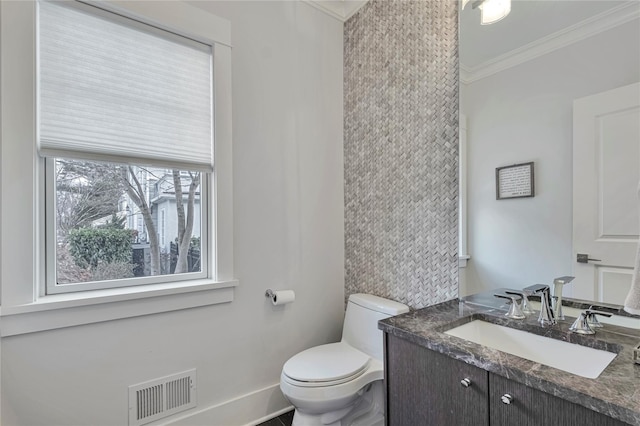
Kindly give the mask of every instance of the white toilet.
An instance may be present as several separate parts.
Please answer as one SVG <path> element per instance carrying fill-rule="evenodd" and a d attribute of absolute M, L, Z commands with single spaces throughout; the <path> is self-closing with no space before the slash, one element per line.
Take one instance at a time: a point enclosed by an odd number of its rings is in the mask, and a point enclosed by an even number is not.
<path fill-rule="evenodd" d="M 349 297 L 344 321 L 342 340 L 338 343 L 327 344 L 308 349 L 295 355 L 284 364 L 280 384 L 283 393 L 295 407 L 293 426 L 375 426 L 384 424 L 383 355 L 383 336 L 377 325 L 379 320 L 410 311 L 406 305 L 372 295 L 362 294 L 354 294 Z"/>

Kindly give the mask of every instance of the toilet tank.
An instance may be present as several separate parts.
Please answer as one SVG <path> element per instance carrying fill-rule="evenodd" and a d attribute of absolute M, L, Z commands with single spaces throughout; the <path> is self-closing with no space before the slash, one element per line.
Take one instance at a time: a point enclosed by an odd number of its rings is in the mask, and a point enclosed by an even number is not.
<path fill-rule="evenodd" d="M 364 294 L 352 294 L 349 298 L 344 320 L 342 340 L 357 349 L 379 360 L 383 361 L 383 336 L 382 331 L 378 329 L 378 321 L 393 316 L 403 313 L 408 312 L 409 308 L 404 304 L 372 295 Z"/>

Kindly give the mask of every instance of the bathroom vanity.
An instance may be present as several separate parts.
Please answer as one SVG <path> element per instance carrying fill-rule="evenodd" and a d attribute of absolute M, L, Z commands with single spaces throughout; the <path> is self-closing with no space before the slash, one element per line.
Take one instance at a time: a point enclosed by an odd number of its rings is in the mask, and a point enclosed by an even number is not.
<path fill-rule="evenodd" d="M 574 318 L 569 317 L 555 325 L 543 327 L 537 322 L 537 315 L 523 320 L 511 320 L 504 317 L 505 312 L 500 301 L 493 302 L 489 297 L 489 304 L 482 305 L 454 300 L 381 321 L 379 325 L 385 336 L 386 421 L 389 426 L 418 425 L 548 425 L 577 426 L 640 425 L 640 365 L 633 363 L 633 347 L 640 342 L 640 330 L 606 324 L 591 337 L 568 332 Z M 574 344 L 614 353 L 615 357 L 596 378 L 584 377 L 478 344 L 446 333 L 450 330 L 476 320 L 496 324 Z M 582 357 L 575 357 L 570 363 L 584 362 Z"/>

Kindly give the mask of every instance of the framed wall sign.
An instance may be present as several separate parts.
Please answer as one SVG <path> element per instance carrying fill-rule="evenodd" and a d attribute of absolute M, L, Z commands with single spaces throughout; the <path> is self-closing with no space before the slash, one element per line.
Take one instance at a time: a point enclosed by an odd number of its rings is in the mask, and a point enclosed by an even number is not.
<path fill-rule="evenodd" d="M 496 200 L 516 198 L 534 197 L 534 162 L 523 163 L 496 168 Z"/>

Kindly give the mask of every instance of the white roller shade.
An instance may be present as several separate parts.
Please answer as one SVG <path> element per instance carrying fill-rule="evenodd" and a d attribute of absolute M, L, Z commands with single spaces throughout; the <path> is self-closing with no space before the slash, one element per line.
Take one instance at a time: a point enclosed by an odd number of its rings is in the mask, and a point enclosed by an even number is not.
<path fill-rule="evenodd" d="M 39 148 L 43 156 L 72 156 L 83 158 L 151 162 L 176 165 L 184 168 L 210 171 L 213 167 L 212 116 L 212 55 L 210 46 L 89 6 L 79 8 L 43 1 L 39 3 Z M 96 10 L 90 13 L 83 9 Z"/>

